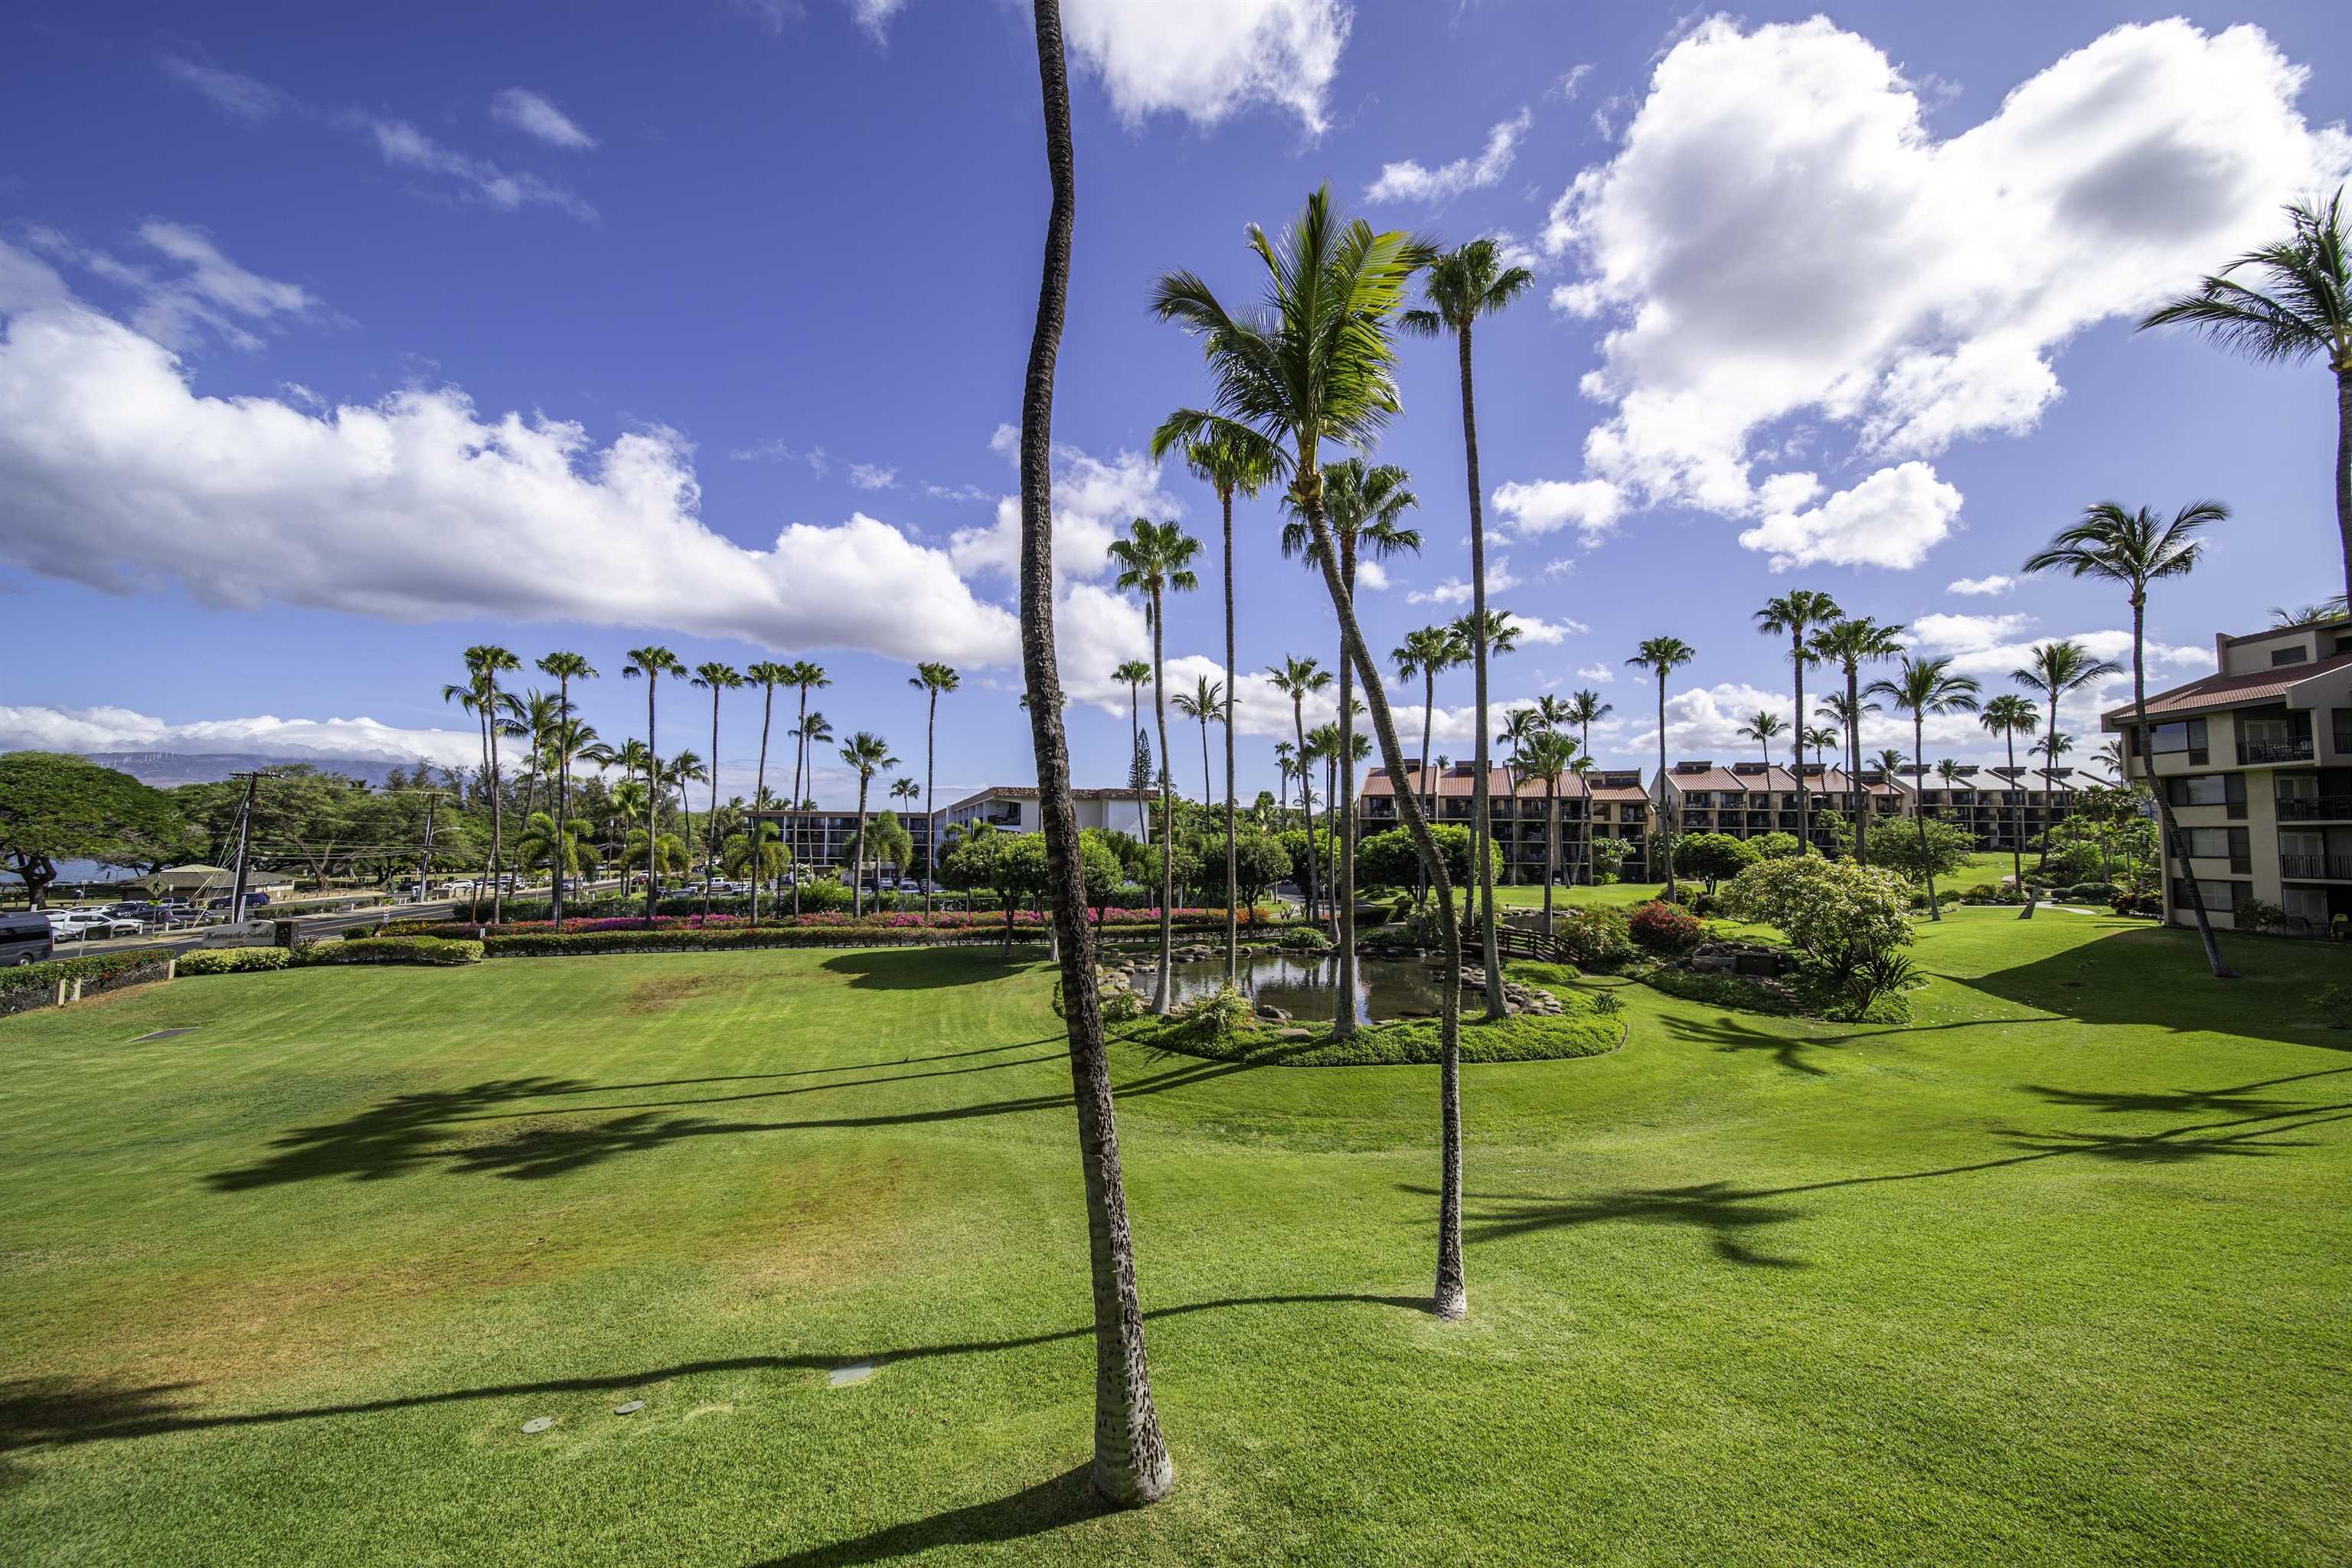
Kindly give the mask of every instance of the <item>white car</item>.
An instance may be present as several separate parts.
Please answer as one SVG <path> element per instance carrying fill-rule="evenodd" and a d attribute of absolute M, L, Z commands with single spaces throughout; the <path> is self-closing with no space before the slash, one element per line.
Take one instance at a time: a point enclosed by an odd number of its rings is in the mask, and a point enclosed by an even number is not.
<path fill-rule="evenodd" d="M 55 942 L 140 934 L 142 929 L 139 921 L 110 916 L 101 911 L 78 910 L 45 910 Z"/>

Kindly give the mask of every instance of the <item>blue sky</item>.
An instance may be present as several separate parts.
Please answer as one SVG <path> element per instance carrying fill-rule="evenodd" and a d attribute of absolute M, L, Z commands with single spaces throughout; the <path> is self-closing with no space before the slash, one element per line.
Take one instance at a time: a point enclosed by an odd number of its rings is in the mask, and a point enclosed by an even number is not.
<path fill-rule="evenodd" d="M 581 5 L 559 26 L 517 12 L 33 5 L 0 100 L 0 593 L 19 650 L 0 673 L 0 745 L 465 755 L 470 731 L 436 697 L 468 642 L 583 650 L 606 672 L 582 704 L 607 737 L 637 732 L 643 692 L 616 679 L 625 648 L 660 639 L 687 660 L 817 657 L 836 679 L 818 701 L 838 731 L 877 730 L 918 773 L 923 738 L 910 662 L 942 657 L 966 675 L 940 712 L 941 791 L 1031 778 L 1012 655 L 1003 508 L 1045 203 L 1027 11 L 990 0 L 721 2 L 668 9 Z M 1672 686 L 1668 744 L 1679 756 L 1750 755 L 1730 730 L 1761 701 L 1787 707 L 1785 667 L 1748 616 L 1772 593 L 1817 586 L 1996 679 L 2036 637 L 2116 637 L 2123 607 L 2092 586 L 2032 581 L 1978 593 L 2088 501 L 2225 499 L 2237 511 L 2201 573 L 2153 606 L 2159 684 L 2210 668 L 2210 637 L 2332 591 L 2331 390 L 2322 371 L 2244 367 L 2191 342 L 2131 333 L 2132 312 L 2275 228 L 2274 207 L 2352 163 L 2337 6 L 1917 4 L 1748 8 L 1735 20 L 1643 4 L 1070 1 L 1080 223 L 1058 401 L 1064 663 L 1079 784 L 1123 774 L 1128 721 L 1108 668 L 1146 645 L 1099 563 L 1105 532 L 1142 510 L 1214 538 L 1213 498 L 1139 456 L 1159 416 L 1204 390 L 1193 347 L 1143 309 L 1157 272 L 1189 265 L 1236 300 L 1254 290 L 1242 226 L 1284 221 L 1318 181 L 1383 226 L 1510 237 L 1538 281 L 1478 340 L 1481 431 L 1496 593 L 1541 638 L 1497 666 L 1498 701 L 1596 685 L 1620 710 L 1594 743 L 1604 765 L 1654 756 L 1653 695 L 1622 663 L 1641 637 L 1674 632 L 1700 652 Z M 1428 544 L 1360 599 L 1379 646 L 1462 606 L 1466 508 L 1451 346 L 1404 348 L 1406 410 L 1378 455 L 1412 471 Z M 1320 587 L 1275 552 L 1276 507 L 1241 507 L 1240 667 L 1334 650 Z M 1170 613 L 1171 691 L 1210 668 L 1219 635 L 1214 576 Z M 1287 707 L 1244 680 L 1244 789 L 1268 785 Z M 748 789 L 756 705 L 731 699 L 721 749 L 730 787 Z M 1467 673 L 1440 686 L 1437 752 L 1467 754 Z M 709 743 L 684 690 L 665 707 L 662 749 Z M 1929 755 L 1993 756 L 1964 721 L 1929 738 Z M 1195 732 L 1175 739 L 1179 781 L 1198 768 Z M 1418 690 L 1397 690 L 1402 726 L 1418 736 Z"/>

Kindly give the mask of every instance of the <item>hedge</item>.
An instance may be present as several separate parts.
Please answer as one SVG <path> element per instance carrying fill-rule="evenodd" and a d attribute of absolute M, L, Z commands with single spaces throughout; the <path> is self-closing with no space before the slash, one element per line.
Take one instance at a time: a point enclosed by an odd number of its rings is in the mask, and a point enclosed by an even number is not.
<path fill-rule="evenodd" d="M 914 946 L 943 942 L 976 946 L 992 945 L 999 939 L 983 932 L 966 931 L 944 931 L 921 928 L 852 928 L 763 925 L 705 930 L 688 928 L 558 933 L 543 931 L 493 935 L 475 945 L 489 956 L 542 957 L 632 952 L 724 951 L 782 948 L 823 948 L 850 946 Z"/>
<path fill-rule="evenodd" d="M 146 952 L 103 954 L 45 962 L 0 969 L 0 1017 L 54 1005 L 58 983 L 81 981 L 84 995 L 161 979 L 166 974 L 171 954 Z"/>
<path fill-rule="evenodd" d="M 214 974 L 280 970 L 288 966 L 289 949 L 272 947 L 257 947 L 201 949 L 180 955 L 176 972 L 183 977 Z"/>
<path fill-rule="evenodd" d="M 485 944 L 476 940 L 450 940 L 429 937 L 383 937 L 348 941 L 306 943 L 290 951 L 289 964 L 301 967 L 361 963 L 410 964 L 446 966 L 479 963 L 485 955 Z"/>

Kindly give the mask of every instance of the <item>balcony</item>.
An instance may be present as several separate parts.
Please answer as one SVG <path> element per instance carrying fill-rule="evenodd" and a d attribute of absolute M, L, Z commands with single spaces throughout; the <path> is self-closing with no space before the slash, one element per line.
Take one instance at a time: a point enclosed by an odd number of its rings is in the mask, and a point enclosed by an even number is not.
<path fill-rule="evenodd" d="M 2309 796 L 2282 796 L 2277 799 L 2277 816 L 2281 821 L 2352 820 L 2352 795 L 2327 795 Z"/>
<path fill-rule="evenodd" d="M 2283 855 L 2280 859 L 2282 877 L 2292 879 L 2318 879 L 2352 880 L 2352 854 L 2338 855 Z"/>
<path fill-rule="evenodd" d="M 2241 762 L 2245 764 L 2253 765 L 2312 761 L 2315 757 L 2314 742 L 2309 737 L 2303 737 L 2279 741 L 2242 742 L 2240 747 Z"/>

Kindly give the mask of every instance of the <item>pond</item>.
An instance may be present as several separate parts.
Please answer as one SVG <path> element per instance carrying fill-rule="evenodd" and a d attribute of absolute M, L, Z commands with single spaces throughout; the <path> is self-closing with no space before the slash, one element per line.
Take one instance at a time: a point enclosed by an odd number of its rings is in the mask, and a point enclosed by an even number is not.
<path fill-rule="evenodd" d="M 1255 1003 L 1276 1006 L 1303 1021 L 1330 1018 L 1334 1014 L 1338 983 L 1337 955 L 1244 955 L 1239 965 L 1240 989 Z M 1357 959 L 1356 1015 L 1359 1021 L 1397 1018 L 1409 1011 L 1433 1014 L 1439 1006 L 1439 993 L 1429 963 L 1423 960 Z M 1223 982 L 1223 960 L 1175 963 L 1171 970 L 1174 999 L 1179 1005 L 1216 991 Z M 1149 961 L 1134 978 L 1138 992 L 1149 999 L 1156 996 L 1156 971 Z"/>

